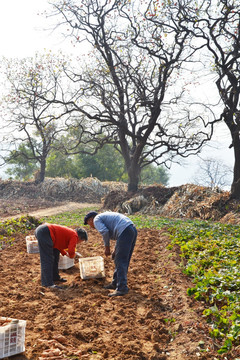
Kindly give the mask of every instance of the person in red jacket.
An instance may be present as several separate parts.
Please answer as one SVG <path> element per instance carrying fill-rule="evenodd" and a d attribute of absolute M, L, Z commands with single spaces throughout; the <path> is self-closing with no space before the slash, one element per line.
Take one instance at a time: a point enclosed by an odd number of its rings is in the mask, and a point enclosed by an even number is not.
<path fill-rule="evenodd" d="M 41 282 L 42 286 L 52 288 L 60 289 L 62 288 L 54 284 L 54 282 L 66 282 L 67 280 L 60 277 L 58 267 L 60 252 L 63 256 L 65 255 L 71 258 L 75 258 L 75 253 L 76 245 L 84 241 L 87 241 L 88 237 L 86 232 L 83 228 L 78 228 L 74 230 L 68 227 L 55 224 L 44 223 L 37 227 L 35 231 L 35 235 L 38 240 L 39 252 L 40 252 L 41 272 Z"/>

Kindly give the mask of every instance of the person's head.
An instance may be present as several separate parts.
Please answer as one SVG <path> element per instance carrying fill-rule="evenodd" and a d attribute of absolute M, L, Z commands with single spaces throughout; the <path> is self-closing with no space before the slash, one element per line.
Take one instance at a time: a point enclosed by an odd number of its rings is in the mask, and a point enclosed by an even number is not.
<path fill-rule="evenodd" d="M 80 241 L 84 241 L 87 242 L 88 241 L 88 237 L 87 233 L 84 229 L 80 228 L 76 228 L 78 229 L 75 229 L 77 233 L 79 239 L 79 243 Z"/>
<path fill-rule="evenodd" d="M 94 221 L 93 221 L 96 215 L 97 215 L 99 214 L 95 211 L 92 211 L 87 214 L 86 215 L 84 218 L 84 225 L 88 225 L 92 228 L 96 228 L 94 226 Z"/>

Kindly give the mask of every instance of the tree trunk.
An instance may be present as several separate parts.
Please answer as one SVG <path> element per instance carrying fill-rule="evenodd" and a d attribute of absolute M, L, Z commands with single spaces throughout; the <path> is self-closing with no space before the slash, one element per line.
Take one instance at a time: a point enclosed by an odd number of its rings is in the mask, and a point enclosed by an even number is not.
<path fill-rule="evenodd" d="M 46 164 L 46 160 L 45 158 L 41 160 L 40 165 L 40 169 L 37 173 L 35 177 L 35 182 L 36 184 L 41 183 L 43 182 L 45 178 Z"/>
<path fill-rule="evenodd" d="M 135 163 L 131 163 L 131 164 L 128 169 L 128 191 L 135 192 L 138 190 L 139 179 L 140 169 L 139 165 Z"/>
<path fill-rule="evenodd" d="M 231 188 L 231 197 L 235 199 L 240 199 L 240 141 L 238 132 L 237 131 L 233 141 L 234 153 L 234 162 L 235 160 L 234 167 L 234 171 L 233 182 Z"/>
<path fill-rule="evenodd" d="M 231 111 L 230 115 L 227 111 L 225 113 L 224 120 L 230 131 L 232 139 L 232 145 L 229 147 L 233 147 L 234 151 L 234 164 L 233 181 L 231 187 L 231 198 L 238 199 L 240 199 L 240 139 L 238 126 L 236 124 L 234 120 L 234 115 Z"/>

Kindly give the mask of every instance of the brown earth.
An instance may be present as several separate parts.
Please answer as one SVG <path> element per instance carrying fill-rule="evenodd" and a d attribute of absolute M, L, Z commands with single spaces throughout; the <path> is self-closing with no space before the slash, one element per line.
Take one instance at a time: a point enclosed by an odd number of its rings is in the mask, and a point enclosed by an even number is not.
<path fill-rule="evenodd" d="M 106 279 L 81 280 L 77 258 L 74 267 L 60 272 L 68 281 L 63 290 L 53 291 L 40 286 L 40 267 L 39 254 L 29 254 L 26 250 L 25 235 L 17 234 L 14 244 L 0 252 L 0 263 L 1 279 L 0 298 L 1 316 L 27 320 L 25 344 L 26 349 L 24 353 L 13 356 L 8 360 L 28 360 L 100 359 L 119 360 L 214 360 L 218 359 L 231 360 L 236 358 L 237 351 L 221 356 L 217 354 L 218 344 L 209 337 L 209 327 L 201 315 L 205 305 L 187 296 L 187 289 L 192 286 L 191 280 L 182 274 L 177 248 L 171 251 L 166 248 L 170 241 L 166 233 L 155 230 L 144 229 L 139 231 L 138 239 L 129 270 L 129 282 L 130 292 L 125 297 L 109 298 L 107 290 L 103 289 L 103 285 L 111 280 L 113 269 L 113 262 L 108 258 L 104 258 Z M 79 247 L 78 251 L 85 257 L 103 255 L 102 237 L 94 230 L 88 230 L 90 242 Z"/>
<path fill-rule="evenodd" d="M 107 290 L 103 289 L 103 284 L 111 280 L 114 265 L 109 258 L 105 258 L 106 279 L 81 280 L 77 258 L 74 267 L 60 272 L 69 281 L 63 290 L 54 291 L 41 287 L 40 280 L 39 254 L 30 254 L 26 252 L 25 236 L 19 234 L 14 245 L 0 253 L 1 286 L 0 295 L 1 316 L 27 320 L 25 345 L 26 349 L 24 354 L 11 357 L 11 359 L 32 360 L 45 358 L 54 360 L 67 359 L 109 359 L 113 360 L 138 359 L 155 360 L 216 359 L 216 347 L 208 334 L 208 326 L 202 317 L 203 304 L 194 301 L 186 295 L 187 288 L 191 286 L 191 280 L 182 274 L 179 264 L 179 258 L 175 253 L 166 249 L 170 239 L 163 233 L 148 229 L 140 230 L 136 247 L 129 272 L 129 285 L 131 290 L 125 297 L 109 298 Z M 84 257 L 102 255 L 103 249 L 101 238 L 95 230 L 89 230 L 89 242 L 78 249 Z M 54 348 L 59 356 L 49 356 L 54 354 Z M 232 359 L 232 357 L 221 357 L 225 359 Z"/>
<path fill-rule="evenodd" d="M 38 202 L 29 199 L 21 198 L 16 201 L 14 200 L 5 200 L 1 199 L 0 216 L 0 222 L 8 219 L 17 218 L 27 215 L 40 218 L 49 216 L 65 212 L 71 211 L 75 211 L 83 208 L 94 207 L 99 208 L 102 204 L 88 203 L 66 202 L 64 203 L 57 200 L 55 203 L 42 199 L 41 203 L 38 206 Z"/>
<path fill-rule="evenodd" d="M 39 199 L 33 199 L 22 196 L 20 197 L 12 199 L 10 198 L 5 199 L 0 197 L 0 217 L 1 219 L 8 218 L 16 216 L 21 216 L 25 214 L 29 214 L 33 212 L 33 211 L 37 211 L 41 209 L 45 209 L 60 206 L 65 204 L 64 202 L 60 201 L 47 200 L 43 198 L 43 199 L 37 198 Z"/>
<path fill-rule="evenodd" d="M 230 353 L 223 355 L 216 353 L 220 345 L 209 337 L 209 327 L 202 315 L 204 304 L 187 296 L 187 289 L 193 286 L 191 279 L 182 273 L 178 249 L 168 250 L 169 238 L 167 232 L 147 229 L 139 230 L 138 239 L 129 270 L 129 282 L 130 292 L 125 297 L 109 298 L 107 290 L 103 289 L 103 285 L 111 280 L 114 266 L 109 258 L 104 258 L 106 279 L 81 280 L 77 258 L 74 267 L 60 272 L 68 281 L 63 290 L 54 291 L 41 287 L 39 254 L 29 254 L 26 250 L 25 234 L 17 234 L 15 243 L 0 252 L 0 265 L 1 277 L 0 298 L 1 316 L 27 320 L 25 344 L 26 349 L 24 353 L 13 356 L 8 360 L 52 360 L 77 359 L 142 360 L 233 360 L 240 356 L 240 349 L 236 348 Z M 70 206 L 83 206 L 59 201 L 36 199 L 18 198 L 1 200 L 0 217 L 19 216 L 26 213 L 36 216 L 45 216 L 54 212 L 70 210 Z M 87 229 L 89 234 L 88 244 L 79 247 L 78 251 L 85 257 L 103 255 L 103 246 L 101 236 L 94 230 Z M 174 204 L 168 203 L 168 209 L 177 209 Z M 224 210 L 221 216 L 226 216 Z"/>

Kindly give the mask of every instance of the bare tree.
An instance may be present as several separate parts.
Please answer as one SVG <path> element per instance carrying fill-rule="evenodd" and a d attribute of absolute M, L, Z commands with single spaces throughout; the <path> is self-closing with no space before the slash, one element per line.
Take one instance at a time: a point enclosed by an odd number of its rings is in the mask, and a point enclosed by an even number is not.
<path fill-rule="evenodd" d="M 63 67 L 66 61 L 60 54 L 56 56 L 49 54 L 42 55 L 36 54 L 35 58 L 13 59 L 4 59 L 2 62 L 5 72 L 6 79 L 5 86 L 6 95 L 2 104 L 1 110 L 4 120 L 1 125 L 1 132 L 3 136 L 3 140 L 1 144 L 4 162 L 19 158 L 23 159 L 25 157 L 26 162 L 33 160 L 38 162 L 40 167 L 38 181 L 42 182 L 45 176 L 46 160 L 52 148 L 56 147 L 58 136 L 68 129 L 69 116 L 70 112 L 59 105 L 41 100 L 40 95 L 52 100 L 54 100 L 58 94 L 62 92 L 61 84 L 63 75 Z"/>
<path fill-rule="evenodd" d="M 191 30 L 181 28 L 182 18 L 177 6 L 170 2 L 161 7 L 153 0 L 146 5 L 140 1 L 113 0 L 113 1 L 84 0 L 80 2 L 72 0 L 63 0 L 52 3 L 55 10 L 53 15 L 59 18 L 57 26 L 65 26 L 66 34 L 76 41 L 76 45 L 83 46 L 84 41 L 91 50 L 88 54 L 84 69 L 79 69 L 79 62 L 83 67 L 84 57 L 80 58 L 77 68 L 67 72 L 77 89 L 74 97 L 70 94 L 68 100 L 66 92 L 64 101 L 58 98 L 58 102 L 63 104 L 70 110 L 76 110 L 85 120 L 85 134 L 84 141 L 89 143 L 93 153 L 106 143 L 112 143 L 123 156 L 129 179 L 128 190 L 137 191 L 141 169 L 150 163 L 154 162 L 158 165 L 165 164 L 167 167 L 175 156 L 187 156 L 198 153 L 205 142 L 211 138 L 212 130 L 203 117 L 190 112 L 189 108 L 180 110 L 178 103 L 184 90 L 175 88 L 176 73 L 180 72 L 182 63 L 193 58 L 196 48 L 190 46 L 191 38 Z M 175 89 L 175 94 L 170 97 L 170 88 Z"/>
<path fill-rule="evenodd" d="M 233 181 L 231 188 L 231 194 L 233 198 L 240 198 L 240 103 L 240 11 L 240 5 L 239 1 L 231 0 L 212 0 L 208 1 L 202 0 L 197 3 L 193 2 L 191 7 L 183 2 L 179 2 L 182 14 L 183 26 L 191 30 L 197 39 L 202 42 L 207 49 L 211 56 L 208 62 L 207 66 L 211 66 L 212 70 L 216 75 L 216 84 L 223 106 L 222 113 L 219 120 L 224 121 L 230 132 L 232 140 L 230 147 L 233 147 L 235 160 Z"/>
<path fill-rule="evenodd" d="M 231 181 L 230 178 L 232 177 L 232 173 L 233 173 L 230 167 L 225 164 L 220 160 L 213 158 L 208 158 L 204 159 L 201 159 L 198 169 L 194 177 L 194 183 L 201 185 L 210 187 L 211 189 L 218 188 L 222 189 L 230 185 Z"/>

